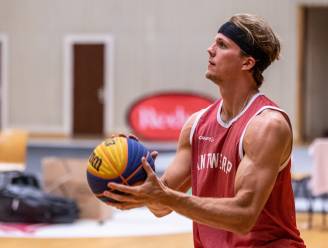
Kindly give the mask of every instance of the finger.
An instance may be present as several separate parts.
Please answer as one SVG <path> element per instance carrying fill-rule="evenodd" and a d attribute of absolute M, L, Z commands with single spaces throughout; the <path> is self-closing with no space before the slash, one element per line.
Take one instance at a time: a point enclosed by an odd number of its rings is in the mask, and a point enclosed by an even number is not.
<path fill-rule="evenodd" d="M 117 201 L 121 203 L 138 203 L 138 202 L 133 196 L 129 195 L 127 195 L 117 194 L 110 191 L 105 191 L 103 192 L 103 196 L 104 196 L 108 198 L 110 198 Z"/>
<path fill-rule="evenodd" d="M 142 163 L 143 167 L 147 174 L 147 176 L 154 175 L 155 173 L 148 162 L 145 157 L 142 157 Z"/>
<path fill-rule="evenodd" d="M 113 190 L 117 190 L 124 193 L 131 194 L 133 195 L 137 193 L 137 189 L 136 187 L 138 186 L 129 186 L 121 184 L 114 183 L 110 182 L 107 186 L 111 189 Z"/>
<path fill-rule="evenodd" d="M 144 206 L 144 204 L 140 203 L 130 203 L 126 204 L 122 204 L 121 207 L 122 210 L 127 210 L 135 208 L 139 208 Z"/>
<path fill-rule="evenodd" d="M 127 138 L 127 137 L 124 133 L 120 133 L 119 132 L 118 137 L 122 137 Z"/>
<path fill-rule="evenodd" d="M 130 133 L 128 136 L 130 138 L 135 140 L 139 142 L 139 138 L 133 134 Z"/>
<path fill-rule="evenodd" d="M 107 205 L 121 210 L 127 210 L 135 208 L 143 207 L 145 205 L 141 203 L 120 203 L 110 202 L 106 202 Z"/>
<path fill-rule="evenodd" d="M 154 161 L 157 157 L 158 155 L 158 152 L 156 151 L 152 151 L 150 154 L 150 155 Z"/>
<path fill-rule="evenodd" d="M 105 204 L 111 207 L 118 209 L 120 209 L 120 207 L 114 203 L 110 202 L 105 202 Z"/>
<path fill-rule="evenodd" d="M 121 203 L 111 202 L 106 202 L 107 205 L 115 208 L 121 210 L 123 210 L 123 206 L 125 206 Z"/>

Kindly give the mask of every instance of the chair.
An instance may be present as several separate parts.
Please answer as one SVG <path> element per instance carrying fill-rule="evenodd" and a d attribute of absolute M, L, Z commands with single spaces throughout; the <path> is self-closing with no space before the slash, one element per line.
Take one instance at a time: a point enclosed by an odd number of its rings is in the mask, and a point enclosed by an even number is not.
<path fill-rule="evenodd" d="M 17 129 L 8 129 L 0 131 L 0 171 L 7 171 L 18 170 L 23 171 L 26 167 L 26 158 L 27 148 L 28 134 L 25 130 Z"/>
<path fill-rule="evenodd" d="M 299 197 L 302 196 L 306 199 L 307 203 L 308 224 L 308 228 L 310 229 L 312 228 L 313 216 L 313 197 L 310 189 L 309 188 L 309 182 L 311 179 L 311 174 L 309 173 L 293 173 L 292 176 L 292 180 L 294 192 L 295 197 Z"/>

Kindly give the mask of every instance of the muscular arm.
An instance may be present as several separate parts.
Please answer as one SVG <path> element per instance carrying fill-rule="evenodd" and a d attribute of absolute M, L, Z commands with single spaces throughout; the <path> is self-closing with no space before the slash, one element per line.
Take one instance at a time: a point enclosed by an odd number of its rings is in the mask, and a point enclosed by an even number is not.
<path fill-rule="evenodd" d="M 240 164 L 237 173 L 235 181 L 235 196 L 231 198 L 206 198 L 187 195 L 167 188 L 159 201 L 173 210 L 200 223 L 214 227 L 240 233 L 247 233 L 255 223 L 267 200 L 271 192 L 278 174 L 280 165 L 287 159 L 290 153 L 292 136 L 290 128 L 285 118 L 278 112 L 268 110 L 253 119 L 246 131 L 243 144 L 245 155 Z"/>

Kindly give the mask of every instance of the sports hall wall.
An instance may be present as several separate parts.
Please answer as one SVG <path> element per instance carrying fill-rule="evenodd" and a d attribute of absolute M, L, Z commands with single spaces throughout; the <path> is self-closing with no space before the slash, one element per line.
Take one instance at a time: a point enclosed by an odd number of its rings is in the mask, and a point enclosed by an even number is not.
<path fill-rule="evenodd" d="M 254 13 L 264 17 L 279 35 L 283 44 L 281 60 L 273 64 L 269 71 L 265 73 L 265 82 L 261 90 L 279 103 L 289 114 L 295 125 L 297 112 L 296 99 L 298 46 L 297 33 L 297 9 L 300 4 L 328 4 L 328 1 L 267 0 L 263 1 L 249 0 L 228 1 L 208 0 L 204 1 L 194 0 L 168 0 L 164 1 L 144 0 L 55 0 L 31 0 L 27 1 L 15 0 L 0 0 L 0 35 L 6 38 L 7 50 L 1 72 L 7 76 L 2 79 L 2 127 L 19 127 L 28 129 L 32 132 L 66 134 L 64 97 L 65 93 L 64 66 L 64 41 L 66 36 L 80 34 L 109 34 L 114 40 L 113 72 L 112 117 L 113 121 L 110 131 L 126 130 L 125 114 L 130 104 L 143 95 L 164 90 L 188 90 L 216 97 L 216 88 L 204 78 L 208 57 L 206 50 L 217 31 L 219 25 L 233 14 L 243 12 Z"/>

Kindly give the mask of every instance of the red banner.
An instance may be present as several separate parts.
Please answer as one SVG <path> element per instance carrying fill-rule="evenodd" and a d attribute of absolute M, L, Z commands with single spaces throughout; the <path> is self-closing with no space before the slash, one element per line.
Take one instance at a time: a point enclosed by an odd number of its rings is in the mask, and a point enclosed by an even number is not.
<path fill-rule="evenodd" d="M 211 98 L 199 95 L 186 93 L 177 93 L 174 92 L 170 93 L 162 93 L 149 96 L 143 98 L 132 105 L 128 113 L 128 122 L 134 133 L 135 134 L 142 139 L 156 141 L 174 141 L 178 140 L 180 131 L 183 125 L 191 114 L 205 108 L 213 102 Z"/>

